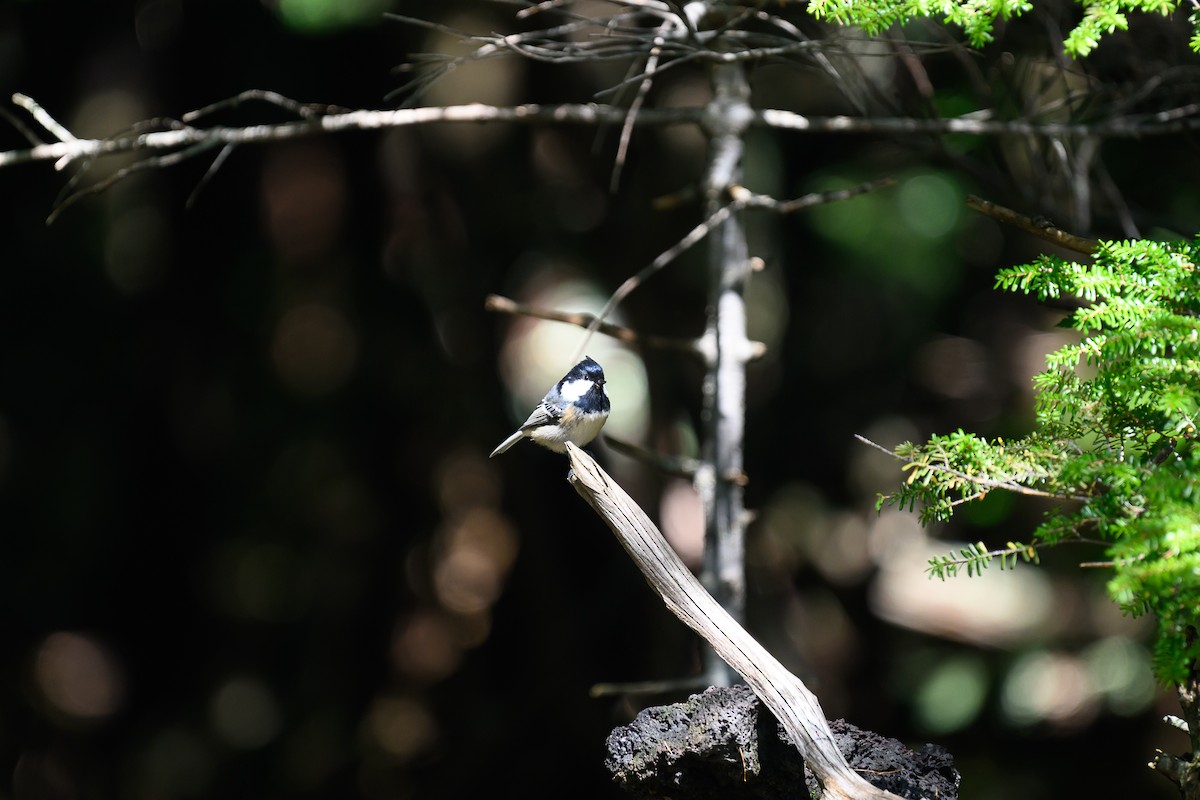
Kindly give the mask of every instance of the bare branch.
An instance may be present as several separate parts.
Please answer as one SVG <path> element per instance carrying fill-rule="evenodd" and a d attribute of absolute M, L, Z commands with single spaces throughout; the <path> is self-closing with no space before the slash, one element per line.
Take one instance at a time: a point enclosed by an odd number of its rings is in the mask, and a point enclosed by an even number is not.
<path fill-rule="evenodd" d="M 681 456 L 672 456 L 647 449 L 633 443 L 605 435 L 603 439 L 613 450 L 656 469 L 664 474 L 682 478 L 692 481 L 701 465 L 698 459 Z"/>
<path fill-rule="evenodd" d="M 55 206 L 47 218 L 47 224 L 51 224 L 68 208 L 85 197 L 102 192 L 134 173 L 173 165 L 189 158 L 216 147 L 219 143 L 215 141 L 201 141 L 186 149 L 139 161 L 115 172 L 103 180 L 85 187 L 69 194 Z"/>
<path fill-rule="evenodd" d="M 1096 241 L 1075 235 L 1052 226 L 1048 221 L 1032 218 L 973 195 L 968 195 L 965 202 L 968 207 L 1004 223 L 1013 225 L 1042 239 L 1079 253 L 1091 255 L 1097 246 Z"/>
<path fill-rule="evenodd" d="M 516 14 L 516 19 L 522 19 L 535 14 L 562 6 L 570 0 L 545 0 L 536 4 L 519 10 Z"/>
<path fill-rule="evenodd" d="M 977 114 L 963 117 L 922 119 L 907 117 L 862 118 L 845 116 L 823 117 L 809 117 L 793 112 L 775 109 L 755 111 L 754 123 L 780 129 L 819 133 L 833 132 L 900 135 L 960 133 L 978 135 L 1025 136 L 1043 138 L 1057 138 L 1075 136 L 1093 136 L 1101 138 L 1135 138 L 1177 134 L 1200 129 L 1200 117 L 1196 116 L 1197 109 L 1190 105 L 1139 118 L 1117 117 L 1085 123 L 1061 123 L 1014 120 L 1010 121 L 989 119 Z"/>
<path fill-rule="evenodd" d="M 474 34 L 420 18 L 388 13 L 388 18 L 408 24 L 437 31 L 463 42 L 478 45 L 472 52 L 457 57 L 437 56 L 442 63 L 439 67 L 389 93 L 388 99 L 411 91 L 414 97 L 435 81 L 451 71 L 467 64 L 513 53 L 541 62 L 566 63 L 643 57 L 649 46 L 646 41 L 645 28 L 625 25 L 635 19 L 630 11 L 606 17 L 591 17 L 560 9 L 569 21 L 559 25 L 533 31 L 508 34 Z M 624 32 L 626 36 L 613 36 L 614 32 Z M 585 37 L 589 32 L 594 35 L 590 40 Z"/>
<path fill-rule="evenodd" d="M 596 323 L 598 317 L 588 312 L 565 312 L 539 308 L 519 303 L 502 296 L 491 294 L 485 300 L 485 310 L 501 313 L 524 316 L 551 321 L 561 322 L 587 328 Z M 600 322 L 596 330 L 633 347 L 652 347 L 689 353 L 696 356 L 698 350 L 696 340 L 640 334 L 632 329 L 606 322 Z"/>
<path fill-rule="evenodd" d="M 720 226 L 735 213 L 750 207 L 765 208 L 782 213 L 789 213 L 823 203 L 846 199 L 894 184 L 894 179 L 887 178 L 842 190 L 810 194 L 794 200 L 781 202 L 769 197 L 752 193 L 740 186 L 730 187 L 731 202 L 720 207 L 672 246 L 655 258 L 653 262 L 623 282 L 610 297 L 592 323 L 587 326 L 587 333 L 577 352 L 575 360 L 582 356 L 591 335 L 623 300 L 646 280 L 703 239 L 714 229 Z M 765 354 L 765 347 L 760 342 L 750 342 L 743 358 L 748 361 L 760 358 Z"/>
<path fill-rule="evenodd" d="M 752 193 L 740 186 L 731 187 L 730 193 L 738 203 L 747 208 L 759 208 L 787 214 L 819 205 L 849 199 L 862 194 L 893 186 L 897 181 L 893 178 L 889 177 L 873 181 L 869 181 L 850 188 L 809 194 L 789 201 L 780 201 L 769 196 Z"/>
<path fill-rule="evenodd" d="M 21 119 L 7 107 L 0 106 L 0 115 L 29 142 L 34 145 L 44 144 L 44 140 L 39 136 Z"/>
<path fill-rule="evenodd" d="M 186 124 L 171 130 L 160 130 L 106 139 L 73 139 L 38 145 L 28 149 L 0 152 L 0 168 L 18 163 L 52 160 L 63 166 L 77 160 L 121 153 L 175 151 L 206 143 L 217 145 L 259 143 L 348 130 L 367 130 L 436 123 L 473 122 L 557 123 L 590 125 L 623 122 L 626 109 L 596 104 L 544 106 L 535 103 L 505 108 L 480 104 L 388 110 L 361 110 L 317 116 L 299 121 L 238 127 L 226 126 L 198 127 Z M 704 111 L 698 108 L 644 110 L 637 118 L 638 124 L 697 124 Z"/>
<path fill-rule="evenodd" d="M 261 102 L 284 109 L 303 119 L 310 119 L 322 112 L 329 113 L 334 109 L 328 106 L 320 109 L 316 106 L 299 102 L 273 91 L 252 89 L 244 91 L 231 98 L 225 99 L 186 113 L 181 118 L 184 123 L 193 123 L 204 117 L 221 110 L 237 107 L 251 101 Z"/>
<path fill-rule="evenodd" d="M 696 226 L 674 245 L 661 253 L 648 265 L 626 280 L 614 291 L 591 324 L 587 326 L 584 337 L 573 360 L 577 361 L 582 355 L 592 334 L 622 301 L 640 285 L 704 238 L 709 232 L 729 218 L 739 208 L 734 202 L 720 207 L 706 219 Z"/>
<path fill-rule="evenodd" d="M 104 139 L 62 139 L 24 149 L 0 152 L 0 168 L 33 161 L 56 161 L 59 169 L 74 161 L 122 153 L 175 151 L 209 141 L 219 145 L 260 143 L 349 130 L 369 130 L 438 123 L 499 122 L 530 124 L 622 124 L 627 119 L 628 109 L 602 104 L 523 105 L 504 107 L 476 104 L 387 110 L 360 110 L 316 115 L 298 121 L 240 127 L 224 126 L 201 127 L 185 124 L 173 128 Z M 1200 129 L 1200 116 L 1176 118 L 1168 112 L 1142 121 L 1119 119 L 1086 124 L 1011 122 L 972 118 L 936 119 L 829 117 L 808 117 L 788 111 L 771 109 L 753 111 L 752 124 L 799 132 L 816 133 L 839 132 L 863 134 L 919 135 L 957 133 L 1054 137 L 1077 135 L 1116 138 L 1131 138 L 1173 134 Z M 641 109 L 633 124 L 654 126 L 703 123 L 706 109 L 699 107 Z M 69 133 L 59 126 L 47 128 L 56 134 Z M 309 104 L 309 110 L 323 107 Z"/>
<path fill-rule="evenodd" d="M 672 23 L 664 21 L 655 37 L 653 45 L 645 61 L 637 91 L 631 103 L 621 130 L 613 170 L 610 181 L 610 192 L 616 193 L 625 162 L 635 120 L 648 94 L 653 82 L 653 75 L 662 54 L 662 46 L 665 42 L 665 36 Z"/>
<path fill-rule="evenodd" d="M 74 141 L 76 137 L 60 124 L 33 99 L 21 93 L 15 93 L 12 97 L 13 103 L 28 111 L 32 117 L 59 141 Z"/>

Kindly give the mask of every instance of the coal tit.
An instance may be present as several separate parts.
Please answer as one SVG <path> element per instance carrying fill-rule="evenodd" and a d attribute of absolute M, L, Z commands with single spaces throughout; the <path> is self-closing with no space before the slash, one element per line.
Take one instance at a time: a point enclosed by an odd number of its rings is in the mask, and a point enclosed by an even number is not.
<path fill-rule="evenodd" d="M 505 440 L 491 453 L 491 457 L 504 452 L 521 439 L 526 437 L 555 452 L 566 452 L 565 443 L 569 441 L 581 447 L 592 441 L 604 425 L 610 410 L 610 403 L 605 390 L 605 378 L 601 365 L 586 355 L 546 395 L 519 429 Z"/>

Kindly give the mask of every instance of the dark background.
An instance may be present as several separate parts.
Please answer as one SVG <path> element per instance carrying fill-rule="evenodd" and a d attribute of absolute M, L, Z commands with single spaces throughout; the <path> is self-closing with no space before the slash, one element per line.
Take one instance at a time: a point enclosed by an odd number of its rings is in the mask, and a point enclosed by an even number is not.
<path fill-rule="evenodd" d="M 573 328 L 550 329 L 562 346 L 550 353 L 521 349 L 530 325 L 483 311 L 490 291 L 537 303 L 570 277 L 602 298 L 701 219 L 692 200 L 661 212 L 651 203 L 694 182 L 703 167 L 685 134 L 637 133 L 620 191 L 606 192 L 616 137 L 579 128 L 469 127 L 359 133 L 239 148 L 206 180 L 210 157 L 140 172 L 46 220 L 74 173 L 37 162 L 3 169 L 0 332 L 0 794 L 17 798 L 470 797 L 502 788 L 532 796 L 620 797 L 602 768 L 606 732 L 648 701 L 588 697 L 593 684 L 694 675 L 699 652 L 565 481 L 563 460 L 523 444 L 494 462 L 485 458 L 530 406 L 509 392 L 537 358 L 542 392 L 580 339 Z M 875 496 L 902 479 L 898 466 L 852 440 L 860 432 L 886 443 L 957 429 L 1018 436 L 1030 423 L 1029 383 L 1062 315 L 991 290 L 997 268 L 1030 259 L 1045 246 L 961 209 L 970 191 L 1094 236 L 1190 236 L 1197 225 L 1195 137 L 1106 143 L 1088 218 L 1073 214 L 1051 151 L 1032 142 L 754 133 L 746 182 L 785 197 L 891 175 L 898 188 L 802 216 L 752 218 L 752 249 L 767 260 L 751 321 L 772 352 L 750 372 L 747 505 L 759 513 L 748 539 L 751 628 L 821 696 L 827 713 L 915 744 L 938 740 L 958 758 L 965 797 L 1171 797 L 1170 785 L 1143 766 L 1155 749 L 1183 750 L 1183 737 L 1157 721 L 1175 707 L 1169 692 L 1147 692 L 1146 625 L 1121 619 L 1103 597 L 1104 573 L 1073 568 L 1100 553 L 1053 553 L 1027 605 L 1000 613 L 1030 624 L 1011 635 L 982 632 L 937 603 L 954 589 L 926 582 L 916 560 L 908 584 L 935 609 L 923 622 L 890 604 L 880 586 L 896 542 L 920 540 L 911 517 L 873 511 Z M 174 117 L 252 88 L 349 108 L 379 108 L 407 78 L 392 68 L 447 41 L 366 8 L 344 23 L 295 21 L 302 5 L 170 0 L 96 4 L 28 0 L 0 6 L 0 96 L 27 93 L 79 136 L 106 136 L 147 118 Z M 1162 85 L 1130 108 L 1146 112 L 1187 102 L 1196 91 L 1184 17 L 1136 20 L 1064 81 L 1056 44 L 1076 10 L 1051 4 L 1006 28 L 983 54 L 930 53 L 931 97 L 891 56 L 861 59 L 848 73 L 872 82 L 874 113 L 958 113 L 991 104 L 1015 116 L 1073 85 L 1083 115 L 1161 75 Z M 461 70 L 422 102 L 584 102 L 624 73 L 508 60 Z M 624 405 L 645 409 L 644 442 L 687 452 L 698 415 L 700 368 L 673 353 L 649 352 L 629 363 Z M 623 321 L 648 333 L 694 337 L 703 327 L 704 261 L 697 252 L 659 274 L 623 304 Z M 756 103 L 818 115 L 851 110 L 816 69 L 762 65 L 754 74 Z M 992 499 L 939 534 L 993 545 L 1028 535 L 1044 508 Z M 514 29 L 509 6 L 471 2 L 396 2 L 391 10 L 484 31 Z M 652 513 L 695 513 L 686 489 L 608 454 L 610 466 Z M 230 124 L 289 119 L 282 110 L 252 103 L 213 116 Z M 696 99 L 704 77 L 681 70 L 650 96 Z M 102 180 L 130 161 L 95 164 L 81 184 Z M 14 125 L 2 122 L 0 147 L 25 146 Z M 1001 598 L 984 593 L 964 607 L 1000 608 Z"/>

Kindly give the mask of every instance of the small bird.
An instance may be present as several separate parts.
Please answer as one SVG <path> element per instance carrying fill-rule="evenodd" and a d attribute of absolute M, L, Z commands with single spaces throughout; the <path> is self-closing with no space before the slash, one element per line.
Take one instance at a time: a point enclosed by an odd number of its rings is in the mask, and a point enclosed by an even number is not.
<path fill-rule="evenodd" d="M 553 451 L 561 453 L 566 451 L 565 443 L 569 442 L 582 447 L 594 439 L 604 425 L 610 410 L 610 402 L 605 390 L 605 379 L 602 366 L 586 355 L 547 394 L 517 431 L 507 438 L 491 454 L 490 458 L 506 451 L 517 442 L 526 437 Z"/>

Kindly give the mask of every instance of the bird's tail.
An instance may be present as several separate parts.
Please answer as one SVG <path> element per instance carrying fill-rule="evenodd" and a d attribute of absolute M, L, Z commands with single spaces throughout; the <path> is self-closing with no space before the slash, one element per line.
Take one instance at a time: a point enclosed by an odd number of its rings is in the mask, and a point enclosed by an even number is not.
<path fill-rule="evenodd" d="M 518 441 L 524 437 L 524 431 L 518 430 L 511 435 L 493 450 L 489 457 L 490 458 L 506 451 L 514 445 Z"/>

